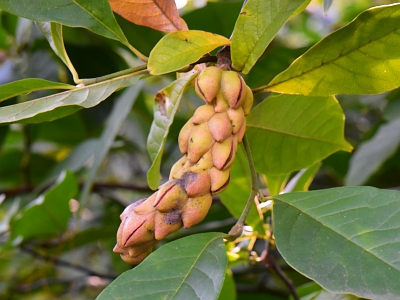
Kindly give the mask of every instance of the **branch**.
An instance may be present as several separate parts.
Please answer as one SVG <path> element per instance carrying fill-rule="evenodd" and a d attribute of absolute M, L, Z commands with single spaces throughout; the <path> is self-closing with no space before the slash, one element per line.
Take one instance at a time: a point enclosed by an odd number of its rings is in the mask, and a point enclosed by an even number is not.
<path fill-rule="evenodd" d="M 26 246 L 21 246 L 21 250 L 35 257 L 44 261 L 46 261 L 54 263 L 55 265 L 67 267 L 84 272 L 85 273 L 90 276 L 95 276 L 108 279 L 115 280 L 116 276 L 100 273 L 83 266 L 74 264 L 60 259 L 58 258 L 51 257 L 40 253 L 33 249 Z"/>
<path fill-rule="evenodd" d="M 280 277 L 287 287 L 295 300 L 300 300 L 295 287 L 292 282 L 287 276 L 276 262 L 268 250 L 265 250 L 266 254 L 264 260 L 265 264 L 270 270 L 274 272 Z"/>
<path fill-rule="evenodd" d="M 122 76 L 131 74 L 132 75 L 136 75 L 145 74 L 148 72 L 146 68 L 147 68 L 147 64 L 144 64 L 139 66 L 120 71 L 103 76 L 87 79 L 81 79 L 80 82 L 81 85 L 86 86 L 101 82 L 115 78 Z"/>

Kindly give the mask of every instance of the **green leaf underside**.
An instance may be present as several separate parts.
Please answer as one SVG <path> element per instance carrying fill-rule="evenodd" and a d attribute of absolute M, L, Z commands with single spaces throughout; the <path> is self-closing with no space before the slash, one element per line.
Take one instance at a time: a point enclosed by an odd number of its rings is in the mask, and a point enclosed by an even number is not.
<path fill-rule="evenodd" d="M 219 196 L 223 205 L 224 205 L 235 218 L 239 219 L 242 212 L 245 207 L 246 203 L 251 191 L 250 174 L 248 163 L 243 147 L 238 147 L 238 149 L 235 160 L 232 166 L 231 171 L 230 182 L 228 186 Z M 258 212 L 256 205 L 253 204 L 246 219 L 246 224 L 250 225 L 253 229 L 261 234 L 264 234 L 264 230 L 262 225 L 263 221 L 262 217 Z"/>
<path fill-rule="evenodd" d="M 302 6 L 304 2 L 309 2 L 304 0 L 249 0 L 243 8 L 236 22 L 232 37 L 232 45 L 231 49 L 232 57 L 232 64 L 236 70 L 242 70 L 246 75 L 254 65 L 258 59 L 263 53 L 271 41 L 285 23 L 292 15 L 296 10 Z"/>
<path fill-rule="evenodd" d="M 204 55 L 220 46 L 229 45 L 230 41 L 225 37 L 204 31 L 192 30 L 180 31 L 171 33 L 162 38 L 153 49 L 150 54 L 148 64 L 148 68 L 151 74 L 155 75 L 159 75 L 171 72 L 176 71 L 190 64 L 195 62 Z"/>
<path fill-rule="evenodd" d="M 373 138 L 361 144 L 352 157 L 350 161 L 349 170 L 346 176 L 346 185 L 362 185 L 378 170 L 380 166 L 394 154 L 395 154 L 400 145 L 400 119 L 396 120 L 380 126 L 379 129 Z"/>
<path fill-rule="evenodd" d="M 10 226 L 11 230 L 11 240 L 21 237 L 23 238 L 17 242 L 35 237 L 56 234 L 66 230 L 71 213 L 69 206 L 69 202 L 76 194 L 78 190 L 78 185 L 77 180 L 73 174 L 68 171 L 61 174 L 56 184 L 42 195 L 41 195 L 35 200 L 19 215 L 12 219 Z"/>
<path fill-rule="evenodd" d="M 286 70 L 278 75 L 266 86 L 266 90 L 284 93 L 323 96 L 337 94 L 375 94 L 391 90 L 400 86 L 400 52 L 395 49 L 400 49 L 400 3 L 370 9 L 359 15 L 353 22 L 323 39 L 299 58 Z"/>
<path fill-rule="evenodd" d="M 325 158 L 336 151 L 343 150 L 348 151 L 353 148 L 344 140 L 344 116 L 340 106 L 334 97 L 313 97 L 297 95 L 279 95 L 267 98 L 253 110 L 247 118 L 247 134 L 251 147 L 256 168 L 259 173 L 272 175 L 285 174 L 308 167 Z"/>
<path fill-rule="evenodd" d="M 74 89 L 75 90 L 68 91 L 18 104 L 0 107 L 0 123 L 6 123 L 22 121 L 31 123 L 49 121 L 63 117 L 76 111 L 82 108 L 87 108 L 95 106 L 107 98 L 118 89 L 133 85 L 142 77 L 140 76 L 126 75 L 120 77 L 105 81 L 95 84 Z"/>
<path fill-rule="evenodd" d="M 55 53 L 63 62 L 67 66 L 71 73 L 75 82 L 77 82 L 79 79 L 78 75 L 72 63 L 69 58 L 64 45 L 63 34 L 63 29 L 61 24 L 52 22 L 34 22 L 38 28 L 48 41 L 50 46 Z"/>
<path fill-rule="evenodd" d="M 227 259 L 221 233 L 203 233 L 189 236 L 169 243 L 159 248 L 134 269 L 124 273 L 113 282 L 98 296 L 97 300 L 122 299 L 151 299 L 157 300 L 180 299 L 184 300 L 191 299 L 217 299 L 224 280 Z"/>
<path fill-rule="evenodd" d="M 192 81 L 197 76 L 197 72 L 178 79 L 158 93 L 155 100 L 154 109 L 154 118 L 147 141 L 147 150 L 153 162 L 147 174 L 147 180 L 150 188 L 154 190 L 158 188 L 160 181 L 160 169 L 162 156 L 165 144 L 169 131 L 170 127 L 172 124 L 183 94 Z"/>
<path fill-rule="evenodd" d="M 126 43 L 127 41 L 114 17 L 109 4 L 107 0 L 43 0 L 25 1 L 22 5 L 19 1 L 7 0 L 0 0 L 0 9 L 25 18 L 41 22 L 55 22 L 72 27 L 84 27 L 100 35 Z"/>
<path fill-rule="evenodd" d="M 30 78 L 28 79 L 24 79 L 5 84 L 0 85 L 0 102 L 19 95 L 27 94 L 32 92 L 41 90 L 60 89 L 73 89 L 76 87 L 71 85 L 62 83 L 54 82 L 42 79 L 36 78 Z"/>
<path fill-rule="evenodd" d="M 397 281 L 400 276 L 400 260 L 399 256 L 400 238 L 400 193 L 396 191 L 387 191 L 369 187 L 343 187 L 303 193 L 292 193 L 275 196 L 275 200 L 273 215 L 276 241 L 278 249 L 286 261 L 299 272 L 314 280 L 325 288 L 331 291 L 351 293 L 363 297 L 377 299 L 400 299 L 400 286 Z"/>

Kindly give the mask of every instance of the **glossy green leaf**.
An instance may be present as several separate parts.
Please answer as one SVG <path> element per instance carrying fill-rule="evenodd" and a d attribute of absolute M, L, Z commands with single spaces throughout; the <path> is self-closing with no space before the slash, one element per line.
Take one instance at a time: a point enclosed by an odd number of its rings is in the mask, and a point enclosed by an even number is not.
<path fill-rule="evenodd" d="M 346 185 L 362 185 L 378 170 L 381 165 L 393 155 L 395 154 L 400 145 L 400 119 L 397 119 L 381 126 L 373 138 L 361 144 L 357 149 L 351 159 L 350 162 L 349 170 L 346 176 Z"/>
<path fill-rule="evenodd" d="M 247 74 L 275 36 L 288 19 L 307 1 L 303 0 L 249 0 L 242 9 L 235 25 L 232 37 L 232 45 L 231 49 L 232 63 L 235 69 Z"/>
<path fill-rule="evenodd" d="M 6 123 L 22 121 L 26 123 L 35 123 L 54 120 L 70 114 L 80 109 L 92 107 L 98 104 L 107 98 L 118 89 L 133 85 L 142 77 L 140 76 L 126 75 L 91 85 L 80 87 L 73 90 L 17 104 L 0 107 L 0 123 Z"/>
<path fill-rule="evenodd" d="M 172 242 L 165 245 L 158 249 L 135 268 L 124 273 L 113 282 L 98 296 L 97 300 L 124 299 L 163 300 L 180 299 L 184 300 L 191 299 L 217 299 L 223 284 L 227 262 L 227 259 L 221 233 L 204 233 L 189 236 Z"/>
<path fill-rule="evenodd" d="M 251 147 L 256 168 L 259 173 L 271 175 L 287 174 L 300 169 L 309 167 L 333 153 L 340 150 L 350 151 L 352 148 L 344 139 L 343 133 L 344 129 L 344 116 L 340 106 L 334 97 L 310 97 L 298 95 L 280 95 L 267 98 L 263 102 L 253 109 L 247 119 L 247 134 Z"/>
<path fill-rule="evenodd" d="M 5 84 L 0 86 L 0 102 L 19 95 L 28 94 L 32 92 L 41 90 L 62 89 L 66 89 L 68 90 L 75 89 L 75 86 L 67 84 L 55 82 L 37 78 L 30 78 L 28 79 L 24 79 Z"/>
<path fill-rule="evenodd" d="M 400 299 L 400 286 L 397 281 L 400 276 L 399 254 L 400 240 L 400 193 L 396 191 L 387 191 L 369 187 L 342 187 L 317 191 L 285 194 L 274 197 L 274 233 L 278 249 L 286 261 L 299 272 L 312 279 L 329 291 L 344 293 L 351 293 L 362 297 L 376 299 Z"/>
<path fill-rule="evenodd" d="M 147 174 L 147 179 L 149 187 L 154 190 L 158 188 L 160 181 L 160 169 L 162 156 L 165 144 L 169 131 L 170 127 L 172 124 L 176 113 L 180 105 L 180 102 L 183 94 L 197 75 L 197 72 L 194 72 L 178 79 L 171 84 L 169 86 L 158 92 L 155 98 L 154 111 L 154 118 L 147 141 L 147 150 L 153 162 Z"/>
<path fill-rule="evenodd" d="M 189 30 L 187 31 L 179 31 L 168 34 L 160 40 L 150 53 L 148 64 L 148 68 L 151 74 L 158 75 L 171 72 L 176 71 L 190 64 L 195 62 L 204 55 L 220 46 L 229 45 L 230 41 L 226 37 L 203 31 Z"/>
<path fill-rule="evenodd" d="M 94 159 L 93 165 L 91 166 L 80 197 L 80 201 L 83 207 L 85 205 L 89 195 L 96 175 L 102 163 L 117 135 L 122 124 L 130 112 L 143 86 L 143 80 L 135 85 L 127 89 L 119 98 L 114 105 L 113 109 L 110 114 L 107 125 L 104 130 L 101 136 L 97 142 L 97 146 L 93 153 Z"/>
<path fill-rule="evenodd" d="M 114 17 L 109 4 L 107 0 L 35 0 L 27 2 L 23 5 L 19 2 L 7 0 L 0 0 L 0 9 L 25 18 L 41 22 L 55 22 L 72 27 L 84 27 L 100 35 L 126 43 L 127 41 Z"/>
<path fill-rule="evenodd" d="M 250 173 L 247 158 L 242 146 L 240 146 L 236 155 L 236 157 L 231 170 L 230 182 L 228 186 L 219 196 L 224 205 L 234 217 L 238 219 L 244 209 L 251 192 Z M 255 204 L 253 204 L 246 219 L 246 224 L 252 226 L 254 230 L 264 235 L 264 230 L 262 225 L 263 221 L 262 215 L 258 210 Z"/>
<path fill-rule="evenodd" d="M 69 58 L 64 45 L 62 26 L 61 24 L 52 22 L 35 22 L 38 28 L 48 41 L 50 46 L 58 57 L 59 57 L 68 68 L 73 76 L 74 82 L 79 82 L 79 77 L 72 63 Z"/>
<path fill-rule="evenodd" d="M 400 53 L 396 51 L 388 51 L 388 49 L 400 49 L 400 4 L 393 4 L 369 9 L 358 16 L 353 22 L 323 39 L 298 59 L 286 70 L 278 75 L 266 86 L 266 90 L 282 93 L 324 96 L 336 94 L 375 94 L 391 90 L 400 86 Z"/>
<path fill-rule="evenodd" d="M 11 232 L 11 240 L 17 243 L 31 238 L 57 234 L 66 230 L 71 213 L 69 206 L 69 201 L 77 194 L 78 188 L 78 184 L 77 180 L 73 174 L 67 171 L 61 174 L 55 185 L 28 205 L 22 212 L 18 214 L 12 219 L 10 224 Z"/>

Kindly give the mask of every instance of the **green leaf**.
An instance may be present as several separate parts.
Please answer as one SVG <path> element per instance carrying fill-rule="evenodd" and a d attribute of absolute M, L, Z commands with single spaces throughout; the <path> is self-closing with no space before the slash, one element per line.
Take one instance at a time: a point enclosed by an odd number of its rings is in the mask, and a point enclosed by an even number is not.
<path fill-rule="evenodd" d="M 358 16 L 353 22 L 323 39 L 299 58 L 286 70 L 278 75 L 266 86 L 266 90 L 284 93 L 323 96 L 338 94 L 375 94 L 391 90 L 400 86 L 400 53 L 396 51 L 387 51 L 387 49 L 400 49 L 400 4 L 393 4 L 369 9 Z"/>
<path fill-rule="evenodd" d="M 107 98 L 118 89 L 133 85 L 141 78 L 141 76 L 129 75 L 125 75 L 88 86 L 79 87 L 72 90 L 41 98 L 0 108 L 0 123 L 6 123 L 22 121 L 26 123 L 36 123 L 55 120 L 73 113 L 80 109 L 92 107 L 98 104 Z"/>
<path fill-rule="evenodd" d="M 147 174 L 147 180 L 150 188 L 154 190 L 158 188 L 160 181 L 160 166 L 165 144 L 171 124 L 172 124 L 183 94 L 194 79 L 198 73 L 194 72 L 178 79 L 168 86 L 159 92 L 157 94 L 155 98 L 154 111 L 154 118 L 147 141 L 147 149 L 153 162 Z"/>
<path fill-rule="evenodd" d="M 232 63 L 235 69 L 246 74 L 248 73 L 265 50 L 274 37 L 286 22 L 307 0 L 249 0 L 244 6 L 236 22 L 232 37 L 232 45 L 231 49 Z"/>
<path fill-rule="evenodd" d="M 400 145 L 400 138 L 399 134 L 400 130 L 400 119 L 381 125 L 374 137 L 360 145 L 355 152 L 350 161 L 349 171 L 346 176 L 346 185 L 362 185 L 374 174 L 385 161 L 395 154 Z"/>
<path fill-rule="evenodd" d="M 61 174 L 56 184 L 51 188 L 32 202 L 19 214 L 12 219 L 10 224 L 11 232 L 11 240 L 14 240 L 14 243 L 19 243 L 27 239 L 49 235 L 53 235 L 62 232 L 66 230 L 71 213 L 69 206 L 69 201 L 77 194 L 78 188 L 78 184 L 77 180 L 73 174 L 67 171 Z"/>
<path fill-rule="evenodd" d="M 225 37 L 204 31 L 192 30 L 180 31 L 168 34 L 159 41 L 150 53 L 148 64 L 148 68 L 151 74 L 158 75 L 171 72 L 176 71 L 190 64 L 195 62 L 204 55 L 218 47 L 230 44 L 230 41 Z"/>
<path fill-rule="evenodd" d="M 28 94 L 32 92 L 41 90 L 60 89 L 66 89 L 70 90 L 76 87 L 68 84 L 54 82 L 37 78 L 30 78 L 28 79 L 24 79 L 5 84 L 0 85 L 0 102 L 19 95 Z"/>
<path fill-rule="evenodd" d="M 339 150 L 351 151 L 352 147 L 343 138 L 344 124 L 344 116 L 340 106 L 334 97 L 310 97 L 298 95 L 279 95 L 267 98 L 263 102 L 253 109 L 247 119 L 247 134 L 251 147 L 256 168 L 259 173 L 270 175 L 288 174 L 294 171 L 309 167 L 333 153 Z"/>
<path fill-rule="evenodd" d="M 113 282 L 98 296 L 97 300 L 122 299 L 147 299 L 157 300 L 180 299 L 184 300 L 189 299 L 217 299 L 223 284 L 227 262 L 227 259 L 221 233 L 203 233 L 189 236 L 172 242 L 165 245 L 158 249 L 135 268 L 124 273 Z"/>
<path fill-rule="evenodd" d="M 96 175 L 102 163 L 117 135 L 122 124 L 130 112 L 143 86 L 143 80 L 135 85 L 127 89 L 118 99 L 114 105 L 113 109 L 110 114 L 107 125 L 101 136 L 97 142 L 97 148 L 93 151 L 94 161 L 91 167 L 81 194 L 80 199 L 81 204 L 84 208 L 89 195 Z"/>
<path fill-rule="evenodd" d="M 238 147 L 235 160 L 232 166 L 229 186 L 219 195 L 222 203 L 237 220 L 244 209 L 251 192 L 250 173 L 246 155 L 242 147 Z M 262 215 L 258 210 L 255 204 L 253 204 L 246 219 L 246 224 L 250 225 L 253 229 L 263 235 L 265 231 L 262 225 L 263 223 L 263 219 Z"/>
<path fill-rule="evenodd" d="M 369 187 L 342 187 L 317 191 L 285 194 L 274 197 L 274 233 L 278 249 L 286 261 L 299 272 L 312 279 L 329 291 L 343 293 L 351 293 L 362 297 L 376 299 L 400 299 L 400 286 L 397 281 L 400 276 L 399 254 L 400 240 L 400 193 L 396 191 L 387 191 Z"/>
<path fill-rule="evenodd" d="M 71 73 L 73 77 L 74 82 L 79 82 L 79 77 L 71 61 L 70 60 L 65 48 L 64 44 L 62 28 L 62 24 L 51 22 L 34 22 L 38 28 L 48 41 L 50 46 L 55 53 L 63 62 L 67 66 Z"/>
<path fill-rule="evenodd" d="M 107 0 L 34 0 L 22 5 L 18 2 L 7 0 L 0 0 L 0 9 L 25 18 L 41 22 L 55 22 L 72 27 L 83 27 L 105 37 L 121 41 L 122 43 L 127 44 L 127 41 L 115 19 L 109 4 Z"/>

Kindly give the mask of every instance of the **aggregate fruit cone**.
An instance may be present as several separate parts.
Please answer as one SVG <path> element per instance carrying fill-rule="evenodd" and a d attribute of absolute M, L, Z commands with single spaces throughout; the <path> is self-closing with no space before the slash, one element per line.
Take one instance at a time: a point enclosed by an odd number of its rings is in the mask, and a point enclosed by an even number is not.
<path fill-rule="evenodd" d="M 159 187 L 158 191 L 146 199 L 142 199 L 128 206 L 121 215 L 121 223 L 117 235 L 117 243 L 113 251 L 119 253 L 124 261 L 133 264 L 139 264 L 152 250 L 159 240 L 182 227 L 188 228 L 202 221 L 210 209 L 212 202 L 212 195 L 220 193 L 228 186 L 230 179 L 230 169 L 236 155 L 238 145 L 242 140 L 246 127 L 246 121 L 245 116 L 249 114 L 253 101 L 253 94 L 240 75 L 233 71 L 225 71 L 217 67 L 208 67 L 201 72 L 196 80 L 195 86 L 196 92 L 206 103 L 195 111 L 194 115 L 183 127 L 178 137 L 179 148 L 183 156 L 171 169 L 169 181 Z"/>

